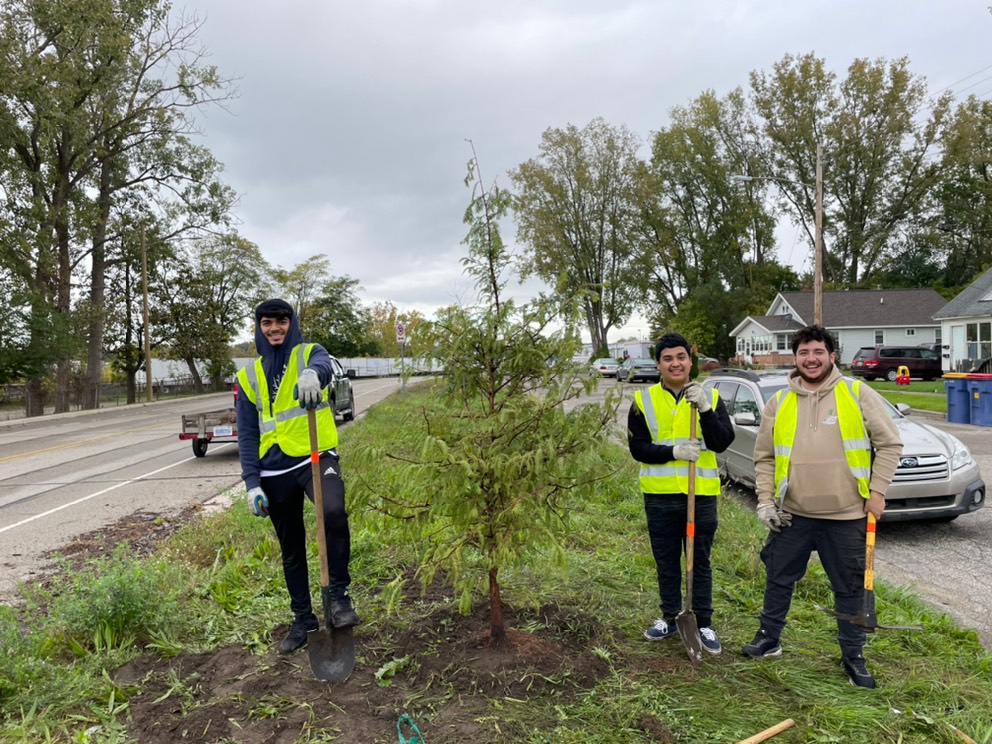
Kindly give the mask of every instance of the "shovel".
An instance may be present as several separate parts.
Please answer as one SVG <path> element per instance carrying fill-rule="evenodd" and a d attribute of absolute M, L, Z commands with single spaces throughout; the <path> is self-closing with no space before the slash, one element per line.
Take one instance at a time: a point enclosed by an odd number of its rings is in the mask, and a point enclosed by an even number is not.
<path fill-rule="evenodd" d="M 882 625 L 878 623 L 875 607 L 874 582 L 874 565 L 876 530 L 876 519 L 873 513 L 869 512 L 867 518 L 866 541 L 866 564 L 864 578 L 864 592 L 859 613 L 855 615 L 843 614 L 822 606 L 819 609 L 839 619 L 850 622 L 863 628 L 865 632 L 874 632 L 879 629 L 886 630 L 921 630 L 922 626 L 902 626 Z"/>
<path fill-rule="evenodd" d="M 676 618 L 676 627 L 692 662 L 699 662 L 702 658 L 702 647 L 697 620 L 692 610 L 695 520 L 695 496 L 696 462 L 689 462 L 686 540 L 686 592 L 683 610 Z M 696 409 L 691 408 L 690 438 L 696 438 Z"/>
<path fill-rule="evenodd" d="M 315 410 L 311 409 L 308 414 L 312 475 L 320 572 L 321 595 L 323 610 L 323 628 L 308 632 L 308 652 L 311 669 L 319 681 L 343 682 L 351 675 L 355 664 L 355 645 L 352 627 L 334 629 L 330 608 L 331 600 L 323 504 L 318 442 Z"/>

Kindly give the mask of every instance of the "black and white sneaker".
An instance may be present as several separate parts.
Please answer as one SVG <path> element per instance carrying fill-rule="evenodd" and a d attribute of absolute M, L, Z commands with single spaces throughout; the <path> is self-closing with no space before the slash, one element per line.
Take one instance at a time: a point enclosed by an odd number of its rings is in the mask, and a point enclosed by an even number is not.
<path fill-rule="evenodd" d="M 742 653 L 747 656 L 753 658 L 760 658 L 780 656 L 783 651 L 778 638 L 772 638 L 764 629 L 760 629 L 751 642 L 742 649 Z"/>
<path fill-rule="evenodd" d="M 870 689 L 876 689 L 876 684 L 875 679 L 867 669 L 865 659 L 859 655 L 858 657 L 842 658 L 842 664 L 851 684 L 858 687 Z"/>
<path fill-rule="evenodd" d="M 713 629 L 709 627 L 703 627 L 699 629 L 699 633 L 703 648 L 708 652 L 714 655 L 718 655 L 722 652 L 722 647 L 717 635 Z"/>

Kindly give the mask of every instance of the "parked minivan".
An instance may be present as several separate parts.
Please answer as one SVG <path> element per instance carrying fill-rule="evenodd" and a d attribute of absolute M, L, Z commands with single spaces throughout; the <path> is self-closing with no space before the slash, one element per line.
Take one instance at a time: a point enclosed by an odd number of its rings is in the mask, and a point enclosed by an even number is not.
<path fill-rule="evenodd" d="M 871 381 L 877 378 L 882 378 L 895 382 L 900 365 L 907 367 L 911 378 L 920 378 L 929 381 L 942 376 L 942 361 L 939 353 L 926 347 L 910 346 L 882 346 L 862 347 L 856 353 L 851 363 L 851 374 Z"/>

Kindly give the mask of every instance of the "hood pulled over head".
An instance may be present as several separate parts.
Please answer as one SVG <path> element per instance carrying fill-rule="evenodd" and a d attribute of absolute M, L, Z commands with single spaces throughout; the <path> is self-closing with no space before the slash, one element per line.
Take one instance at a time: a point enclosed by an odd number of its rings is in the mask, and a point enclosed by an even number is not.
<path fill-rule="evenodd" d="M 303 342 L 303 338 L 297 315 L 291 305 L 282 299 L 269 299 L 259 304 L 255 310 L 255 342 L 256 350 L 262 358 L 263 368 L 267 378 L 271 382 L 280 379 L 288 361 L 290 352 L 298 345 Z M 279 347 L 273 347 L 265 337 L 261 330 L 261 321 L 262 317 L 281 318 L 289 318 L 290 325 L 284 341 Z"/>

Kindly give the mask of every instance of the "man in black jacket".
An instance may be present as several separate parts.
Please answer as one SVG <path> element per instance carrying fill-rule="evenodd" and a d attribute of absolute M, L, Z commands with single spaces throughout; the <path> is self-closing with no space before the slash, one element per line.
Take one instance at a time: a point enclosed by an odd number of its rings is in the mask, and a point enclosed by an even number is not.
<path fill-rule="evenodd" d="M 659 641 L 677 633 L 675 619 L 682 607 L 682 577 L 681 558 L 684 552 L 687 522 L 689 462 L 696 462 L 696 486 L 693 611 L 697 617 L 702 645 L 710 653 L 718 655 L 723 648 L 712 626 L 712 576 L 710 554 L 717 527 L 717 500 L 721 487 L 715 452 L 724 452 L 734 439 L 734 429 L 725 406 L 714 389 L 711 395 L 690 379 L 692 360 L 690 346 L 685 337 L 672 333 L 659 338 L 655 352 L 656 364 L 661 374 L 661 382 L 645 390 L 638 390 L 628 416 L 628 442 L 631 455 L 641 464 L 640 481 L 644 499 L 649 535 L 657 569 L 662 614 L 644 634 L 648 640 Z M 697 438 L 689 438 L 691 417 L 697 418 Z"/>

